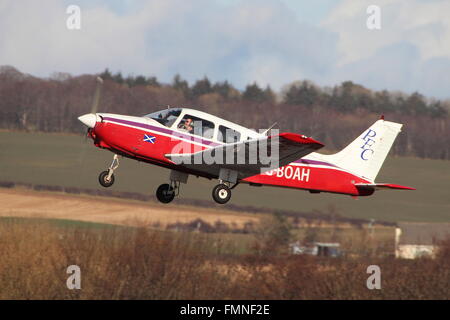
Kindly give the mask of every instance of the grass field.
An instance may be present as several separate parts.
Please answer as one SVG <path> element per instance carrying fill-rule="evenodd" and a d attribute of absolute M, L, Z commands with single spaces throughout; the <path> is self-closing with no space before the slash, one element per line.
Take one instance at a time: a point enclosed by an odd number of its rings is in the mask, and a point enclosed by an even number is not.
<path fill-rule="evenodd" d="M 41 192 L 17 188 L 13 189 L 6 189 L 0 188 L 0 217 L 10 217 L 45 218 L 69 220 L 75 220 L 129 226 L 153 226 L 157 225 L 163 228 L 179 223 L 184 224 L 200 220 L 206 224 L 213 225 L 218 221 L 236 229 L 242 229 L 246 223 L 257 224 L 263 215 L 259 214 L 231 211 L 224 208 L 213 210 L 191 206 L 170 204 L 164 205 L 157 202 L 147 203 L 142 201 L 83 195 L 78 195 L 50 192 Z"/>
<path fill-rule="evenodd" d="M 200 220 L 203 225 L 203 232 L 193 232 L 202 238 L 202 234 L 214 243 L 218 242 L 240 253 L 248 253 L 266 231 L 274 225 L 274 221 L 270 215 L 201 208 L 190 206 L 164 205 L 156 203 L 149 204 L 139 201 L 80 195 L 67 194 L 20 189 L 0 189 L 0 220 L 0 224 L 24 223 L 29 224 L 46 224 L 62 228 L 73 228 L 101 230 L 107 228 L 127 228 L 131 230 L 142 227 L 165 232 L 195 230 Z M 291 223 L 291 241 L 303 241 L 308 236 L 308 241 L 331 242 L 340 242 L 344 251 L 351 253 L 358 253 L 365 252 L 370 248 L 376 248 L 380 253 L 392 254 L 394 250 L 394 227 L 378 225 L 369 230 L 367 225 L 358 227 L 351 225 L 338 223 L 334 225 L 328 224 L 297 224 Z M 252 227 L 245 232 L 241 232 L 245 223 L 251 223 Z M 219 220 L 223 226 L 221 230 L 216 227 Z"/>
<path fill-rule="evenodd" d="M 390 221 L 450 221 L 450 161 L 415 159 L 417 158 L 396 158 L 390 157 L 386 161 L 377 179 L 380 182 L 389 182 L 416 187 L 417 191 L 381 191 L 370 197 L 361 197 L 356 200 L 347 196 L 327 194 L 312 194 L 299 190 L 291 190 L 268 187 L 259 188 L 240 186 L 234 190 L 231 202 L 237 204 L 301 211 L 317 210 L 327 212 L 332 208 L 342 215 L 352 217 Z M 112 158 L 112 153 L 95 148 L 89 140 L 85 141 L 82 136 L 72 135 L 16 132 L 1 131 L 0 136 L 0 180 L 38 184 L 70 186 L 97 189 L 102 188 L 97 181 L 98 174 L 108 166 Z M 116 182 L 111 190 L 146 193 L 154 193 L 158 185 L 167 181 L 169 170 L 126 159 L 122 159 L 120 168 L 116 172 Z M 207 199 L 214 205 L 211 195 L 211 189 L 217 182 L 191 177 L 188 184 L 182 186 L 181 197 Z"/>
<path fill-rule="evenodd" d="M 107 232 L 128 232 L 133 233 L 146 224 L 131 226 L 84 221 L 68 219 L 42 218 L 14 217 L 0 217 L 0 228 L 4 228 L 10 226 L 22 226 L 32 228 L 36 230 L 49 228 L 53 230 L 59 230 L 61 233 L 78 231 L 81 232 L 98 232 L 99 234 Z M 190 236 L 197 240 L 204 241 L 209 244 L 208 250 L 211 251 L 220 249 L 220 254 L 245 254 L 250 252 L 255 240 L 255 236 L 251 234 L 213 233 L 206 233 L 192 232 Z M 171 236 L 175 236 L 177 232 L 163 230 L 161 229 L 150 228 L 151 232 Z M 384 237 L 377 237 L 377 241 L 384 241 Z M 182 234 L 187 234 L 187 232 L 179 232 Z M 327 230 L 321 232 L 327 233 Z M 382 231 L 378 233 L 382 234 Z"/>
<path fill-rule="evenodd" d="M 419 259 L 412 261 L 386 256 L 375 257 L 369 253 L 347 259 L 338 258 L 330 259 L 305 255 L 291 255 L 270 250 L 259 252 L 245 249 L 252 241 L 250 236 L 231 234 L 208 234 L 189 232 L 171 232 L 139 227 L 124 227 L 95 225 L 65 221 L 58 222 L 38 219 L 0 219 L 0 299 L 192 299 L 196 300 L 219 299 L 421 299 L 449 299 L 448 280 L 449 246 L 444 245 L 435 259 Z M 382 272 L 382 290 L 367 290 L 367 265 L 379 265 Z M 81 273 L 81 290 L 69 290 L 66 284 L 68 279 L 67 266 L 77 265 Z"/>

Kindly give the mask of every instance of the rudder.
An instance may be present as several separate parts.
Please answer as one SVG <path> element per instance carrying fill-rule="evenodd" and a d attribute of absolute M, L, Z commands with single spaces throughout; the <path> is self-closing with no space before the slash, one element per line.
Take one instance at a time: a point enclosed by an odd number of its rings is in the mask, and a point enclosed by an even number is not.
<path fill-rule="evenodd" d="M 330 155 L 322 155 L 324 159 L 333 164 L 370 180 L 374 181 L 382 165 L 398 134 L 401 130 L 402 124 L 401 124 L 380 119 L 374 123 L 371 127 L 364 131 L 359 137 L 338 153 Z"/>

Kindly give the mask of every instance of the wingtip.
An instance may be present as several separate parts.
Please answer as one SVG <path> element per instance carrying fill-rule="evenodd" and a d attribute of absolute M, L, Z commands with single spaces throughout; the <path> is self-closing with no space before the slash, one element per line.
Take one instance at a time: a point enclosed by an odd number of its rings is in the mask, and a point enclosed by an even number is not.
<path fill-rule="evenodd" d="M 310 137 L 307 137 L 307 136 L 294 133 L 290 133 L 288 132 L 286 133 L 281 133 L 280 136 L 292 141 L 305 144 L 314 144 L 321 148 L 322 147 L 324 147 L 324 144 Z"/>

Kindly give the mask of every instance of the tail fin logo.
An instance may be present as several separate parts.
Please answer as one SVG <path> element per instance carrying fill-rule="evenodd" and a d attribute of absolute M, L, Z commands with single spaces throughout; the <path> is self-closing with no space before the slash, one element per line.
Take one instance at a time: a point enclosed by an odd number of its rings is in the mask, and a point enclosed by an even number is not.
<path fill-rule="evenodd" d="M 360 155 L 361 159 L 365 161 L 369 160 L 370 154 L 371 156 L 374 152 L 375 151 L 371 148 L 374 146 L 375 142 L 374 138 L 377 134 L 375 130 L 369 129 L 366 133 L 362 139 L 364 143 L 361 147 L 362 151 Z"/>

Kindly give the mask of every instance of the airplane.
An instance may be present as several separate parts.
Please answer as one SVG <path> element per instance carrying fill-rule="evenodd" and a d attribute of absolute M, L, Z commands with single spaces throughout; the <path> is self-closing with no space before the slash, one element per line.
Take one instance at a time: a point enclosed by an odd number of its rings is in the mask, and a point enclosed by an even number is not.
<path fill-rule="evenodd" d="M 97 113 L 95 106 L 91 113 L 83 115 L 78 118 L 88 129 L 87 135 L 92 139 L 96 147 L 109 150 L 114 154 L 112 163 L 107 170 L 101 172 L 98 178 L 100 185 L 107 188 L 115 183 L 115 172 L 119 166 L 119 156 L 136 160 L 170 169 L 169 181 L 160 185 L 156 191 L 156 198 L 163 203 L 170 203 L 179 193 L 181 184 L 186 184 L 190 175 L 211 179 L 218 179 L 219 183 L 212 189 L 212 196 L 215 202 L 225 205 L 230 199 L 232 190 L 241 183 L 253 186 L 268 186 L 300 189 L 315 193 L 327 192 L 352 196 L 370 196 L 377 190 L 385 189 L 404 190 L 415 190 L 415 188 L 389 183 L 376 183 L 375 179 L 394 141 L 401 130 L 402 124 L 386 121 L 383 116 L 346 147 L 335 154 L 322 154 L 315 151 L 325 146 L 318 141 L 300 134 L 288 132 L 268 135 L 270 130 L 259 132 L 201 111 L 189 108 L 169 108 L 142 116 L 133 116 L 105 113 Z M 277 155 L 273 165 L 258 153 L 255 160 L 251 154 L 252 146 L 256 146 L 253 150 L 266 146 L 266 155 Z M 222 160 L 229 156 L 231 160 L 214 162 L 218 155 L 222 155 Z M 98 106 L 98 90 L 93 103 Z"/>

